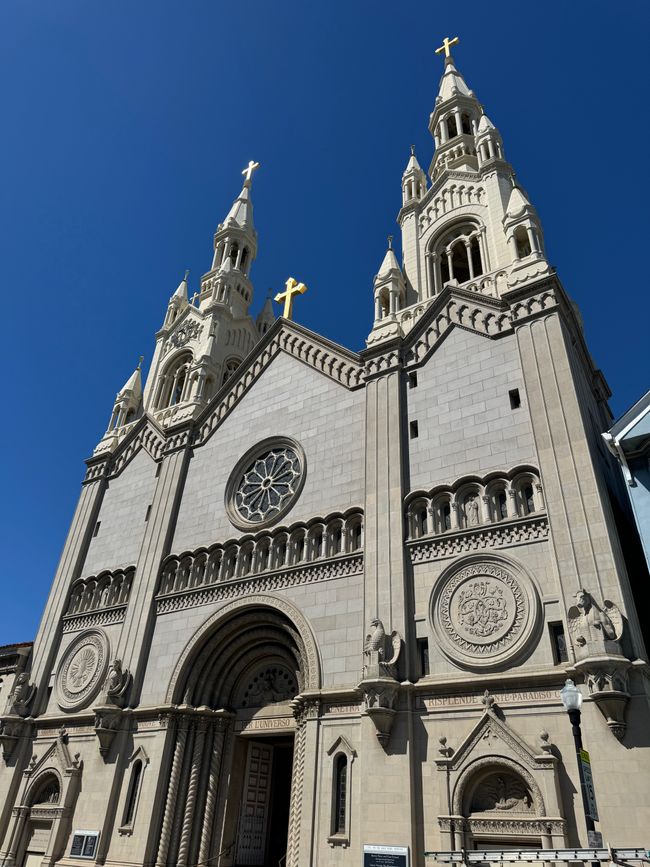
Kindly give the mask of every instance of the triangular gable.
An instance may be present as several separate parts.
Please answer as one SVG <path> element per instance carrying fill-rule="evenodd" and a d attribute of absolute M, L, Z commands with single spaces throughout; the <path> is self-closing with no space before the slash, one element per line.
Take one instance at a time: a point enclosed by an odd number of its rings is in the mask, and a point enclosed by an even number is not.
<path fill-rule="evenodd" d="M 522 738 L 497 716 L 490 704 L 455 752 L 447 761 L 450 770 L 455 770 L 465 765 L 470 759 L 474 759 L 482 754 L 493 756 L 499 753 L 498 741 L 501 748 L 506 747 L 506 753 L 514 758 L 518 758 L 531 769 L 537 768 L 539 758 Z"/>
<path fill-rule="evenodd" d="M 215 396 L 197 422 L 193 443 L 201 446 L 221 424 L 235 406 L 250 389 L 279 353 L 284 352 L 349 390 L 362 387 L 364 383 L 364 369 L 360 356 L 331 341 L 324 338 L 293 322 L 279 319 Z"/>

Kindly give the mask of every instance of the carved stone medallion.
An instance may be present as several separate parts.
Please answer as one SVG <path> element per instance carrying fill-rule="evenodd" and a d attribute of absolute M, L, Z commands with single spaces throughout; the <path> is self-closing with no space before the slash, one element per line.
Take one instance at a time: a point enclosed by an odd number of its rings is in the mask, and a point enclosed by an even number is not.
<path fill-rule="evenodd" d="M 57 700 L 60 707 L 65 710 L 77 710 L 88 705 L 98 692 L 105 679 L 109 656 L 109 646 L 107 637 L 102 630 L 89 630 L 78 637 L 67 649 L 60 664 L 57 674 Z"/>
<path fill-rule="evenodd" d="M 454 565 L 441 576 L 434 588 L 431 607 L 432 627 L 439 640 L 441 649 L 454 662 L 464 667 L 485 669 L 497 667 L 521 653 L 527 644 L 539 618 L 539 600 L 531 580 L 521 568 L 503 558 L 488 555 Z"/>

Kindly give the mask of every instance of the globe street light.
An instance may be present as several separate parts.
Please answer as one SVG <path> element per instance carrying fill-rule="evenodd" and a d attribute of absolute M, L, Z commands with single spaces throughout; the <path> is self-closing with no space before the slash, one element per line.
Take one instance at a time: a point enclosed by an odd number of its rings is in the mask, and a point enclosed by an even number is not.
<path fill-rule="evenodd" d="M 594 819 L 591 814 L 581 752 L 583 748 L 580 723 L 581 717 L 582 694 L 575 684 L 571 679 L 567 679 L 564 686 L 560 692 L 560 696 L 564 707 L 568 713 L 572 728 L 579 774 L 583 806 L 588 837 L 590 832 L 595 832 Z M 591 862 L 595 865 L 599 862 Z"/>

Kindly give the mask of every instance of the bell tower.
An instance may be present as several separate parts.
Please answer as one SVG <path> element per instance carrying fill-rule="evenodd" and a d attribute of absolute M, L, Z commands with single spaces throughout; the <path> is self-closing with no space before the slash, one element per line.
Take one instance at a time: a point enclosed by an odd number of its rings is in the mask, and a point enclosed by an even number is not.
<path fill-rule="evenodd" d="M 377 319 L 377 304 L 370 343 L 406 334 L 421 312 L 422 304 L 428 305 L 449 285 L 497 298 L 529 281 L 549 274 L 539 216 L 515 178 L 514 170 L 506 158 L 501 135 L 456 67 L 450 48 L 459 40 L 446 40 L 439 52 L 445 55 L 445 66 L 428 126 L 435 145 L 427 177 L 416 158 L 413 148 L 402 178 L 402 206 L 397 218 L 402 234 L 402 274 L 406 288 L 396 309 L 385 306 Z"/>

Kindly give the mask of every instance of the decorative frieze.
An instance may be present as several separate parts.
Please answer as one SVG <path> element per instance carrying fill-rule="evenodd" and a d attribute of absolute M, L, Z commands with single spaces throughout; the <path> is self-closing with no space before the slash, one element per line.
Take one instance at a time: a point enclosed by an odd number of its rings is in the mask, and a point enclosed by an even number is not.
<path fill-rule="evenodd" d="M 92 613 L 67 616 L 63 617 L 63 628 L 62 630 L 64 634 L 82 631 L 91 627 L 104 626 L 123 623 L 125 617 L 127 605 L 121 605 L 109 609 L 96 611 Z"/>
<path fill-rule="evenodd" d="M 192 589 L 158 597 L 156 610 L 158 615 L 258 593 L 280 590 L 300 585 L 316 583 L 363 573 L 363 554 L 353 554 L 274 572 L 223 582 L 209 586 Z"/>
<path fill-rule="evenodd" d="M 489 548 L 514 546 L 548 539 L 549 529 L 546 514 L 505 523 L 471 528 L 458 532 L 451 532 L 435 537 L 419 539 L 407 543 L 407 550 L 412 564 L 416 564 L 453 557 Z"/>

